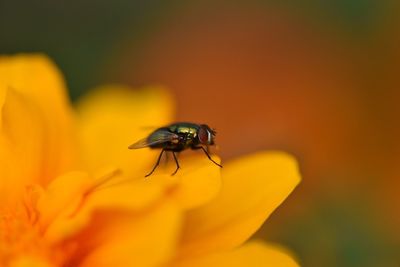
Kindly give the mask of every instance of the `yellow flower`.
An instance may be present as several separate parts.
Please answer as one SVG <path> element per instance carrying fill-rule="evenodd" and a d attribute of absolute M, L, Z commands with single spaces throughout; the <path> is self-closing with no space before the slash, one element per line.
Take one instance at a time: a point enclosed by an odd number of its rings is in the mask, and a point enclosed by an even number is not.
<path fill-rule="evenodd" d="M 171 121 L 174 112 L 171 98 L 163 88 L 149 88 L 137 91 L 118 86 L 104 87 L 94 91 L 80 101 L 75 114 L 68 102 L 64 82 L 56 67 L 46 57 L 38 55 L 0 57 L 0 214 L 0 266 L 167 266 L 298 266 L 285 250 L 259 241 L 246 241 L 295 187 L 300 179 L 296 163 L 292 157 L 282 152 L 261 152 L 226 163 L 222 171 L 201 154 L 192 156 L 184 155 L 181 160 L 182 169 L 174 176 L 170 176 L 173 165 L 161 167 L 147 179 L 143 177 L 153 165 L 158 152 L 147 149 L 131 151 L 126 146 L 147 134 L 144 126 L 163 125 Z"/>

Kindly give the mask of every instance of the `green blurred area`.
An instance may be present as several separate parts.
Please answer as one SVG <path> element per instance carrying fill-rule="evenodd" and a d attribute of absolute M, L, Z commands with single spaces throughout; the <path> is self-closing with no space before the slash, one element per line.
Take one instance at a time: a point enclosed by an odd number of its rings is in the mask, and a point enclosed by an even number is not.
<path fill-rule="evenodd" d="M 0 32 L 1 36 L 0 53 L 43 52 L 53 58 L 63 71 L 69 85 L 71 97 L 75 99 L 86 90 L 104 81 L 101 76 L 104 69 L 113 69 L 106 64 L 118 51 L 121 41 L 129 41 L 133 51 L 139 53 L 142 46 L 146 45 L 146 38 L 157 32 L 164 22 L 172 18 L 175 13 L 184 12 L 184 8 L 191 5 L 195 5 L 197 1 L 162 1 L 158 0 L 138 1 L 117 0 L 112 2 L 101 0 L 73 1 L 54 1 L 0 0 Z M 382 17 L 386 9 L 386 2 L 373 0 L 318 0 L 298 1 L 292 0 L 282 1 L 272 0 L 270 1 L 228 1 L 217 4 L 213 1 L 203 1 L 203 5 L 209 5 L 210 9 L 218 8 L 223 10 L 225 5 L 256 5 L 267 9 L 272 6 L 282 6 L 304 15 L 322 27 L 333 27 L 352 38 L 366 38 L 375 33 L 376 29 L 382 22 Z"/>
<path fill-rule="evenodd" d="M 398 4 L 394 2 L 373 0 L 362 0 L 254 1 L 138 1 L 119 0 L 115 1 L 42 1 L 0 0 L 0 54 L 28 52 L 40 52 L 48 54 L 59 66 L 66 78 L 71 97 L 74 101 L 87 90 L 104 83 L 125 81 L 119 79 L 120 66 L 113 65 L 129 45 L 129 58 L 132 62 L 132 68 L 129 72 L 134 73 L 140 67 L 142 53 L 148 45 L 153 36 L 159 34 L 165 28 L 165 23 L 190 10 L 190 12 L 209 10 L 224 10 L 227 6 L 244 7 L 254 6 L 259 10 L 274 8 L 284 9 L 298 17 L 302 17 L 327 35 L 335 35 L 349 47 L 349 51 L 360 51 L 366 63 L 358 66 L 362 73 L 361 92 L 362 98 L 371 106 L 371 121 L 376 121 L 384 132 L 393 126 L 393 119 L 386 121 L 378 111 L 382 109 L 382 114 L 393 113 L 386 109 L 388 101 L 400 100 L 385 96 L 384 86 L 390 88 L 395 92 L 397 84 L 393 83 L 388 85 L 383 82 L 388 72 L 397 72 L 396 65 L 392 63 L 392 55 L 386 51 L 393 37 L 386 33 L 397 28 L 397 12 Z M 378 208 L 368 194 L 359 194 L 356 182 L 346 193 L 332 194 L 328 197 L 315 186 L 307 196 L 307 202 L 302 202 L 303 198 L 289 197 L 290 207 L 283 219 L 280 219 L 280 208 L 256 235 L 287 246 L 298 256 L 303 266 L 400 266 L 400 239 L 385 226 L 385 222 Z M 389 140 L 382 140 L 384 151 L 395 150 Z M 336 181 L 336 176 L 330 177 L 314 177 L 315 180 L 323 180 Z M 370 175 L 379 180 L 374 175 L 381 170 L 365 165 L 376 172 Z M 352 178 L 350 174 L 348 180 L 360 180 L 368 178 Z M 296 211 L 296 205 L 302 206 Z M 294 210 L 294 215 L 287 215 Z"/>
<path fill-rule="evenodd" d="M 121 0 L 111 1 L 98 1 L 94 0 L 84 1 L 2 1 L 0 3 L 0 53 L 40 52 L 48 54 L 59 66 L 62 70 L 69 85 L 71 97 L 74 99 L 89 88 L 99 84 L 102 80 L 101 71 L 105 68 L 113 68 L 106 65 L 110 57 L 118 50 L 119 43 L 124 37 L 134 41 L 132 45 L 140 45 L 143 40 L 175 7 L 173 2 L 159 1 L 127 1 Z"/>
<path fill-rule="evenodd" d="M 324 266 L 379 267 L 385 267 L 398 266 L 399 248 L 399 242 L 390 230 L 382 227 L 382 219 L 370 209 L 372 200 L 364 197 L 344 196 L 334 198 L 321 195 L 315 198 L 316 203 L 309 204 L 307 211 L 296 217 L 296 220 L 279 220 L 280 226 L 285 230 L 276 232 L 268 226 L 269 222 L 257 233 L 256 237 L 267 237 L 267 240 L 273 240 L 278 243 L 285 244 L 296 252 L 302 266 Z M 274 221 L 279 215 L 279 210 L 269 220 Z"/>

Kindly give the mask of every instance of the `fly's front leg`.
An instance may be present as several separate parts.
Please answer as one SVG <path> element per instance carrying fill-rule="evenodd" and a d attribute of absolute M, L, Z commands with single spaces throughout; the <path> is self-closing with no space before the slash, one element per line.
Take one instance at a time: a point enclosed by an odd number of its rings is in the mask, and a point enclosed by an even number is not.
<path fill-rule="evenodd" d="M 176 170 L 171 174 L 172 176 L 175 175 L 180 167 L 180 166 L 174 151 L 172 151 L 173 156 L 176 163 Z"/>
<path fill-rule="evenodd" d="M 193 147 L 191 148 L 195 150 L 202 149 L 208 158 L 208 159 L 221 168 L 223 167 L 223 166 L 213 160 L 210 155 L 207 151 L 203 146 L 198 146 L 200 147 Z"/>

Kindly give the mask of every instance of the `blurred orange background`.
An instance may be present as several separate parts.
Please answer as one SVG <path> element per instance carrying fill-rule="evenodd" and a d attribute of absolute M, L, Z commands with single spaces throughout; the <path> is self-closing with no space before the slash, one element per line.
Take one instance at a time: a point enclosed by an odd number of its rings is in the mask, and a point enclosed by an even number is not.
<path fill-rule="evenodd" d="M 10 19 L 18 5 L 6 1 L 0 4 L 0 32 L 6 41 L 0 44 L 0 52 L 7 53 L 35 50 L 51 54 L 61 66 L 72 89 L 71 96 L 75 99 L 91 86 L 107 82 L 125 83 L 137 87 L 148 84 L 161 84 L 167 86 L 175 96 L 177 105 L 177 120 L 206 123 L 217 129 L 218 154 L 225 160 L 244 154 L 260 150 L 284 150 L 294 154 L 299 159 L 303 177 L 302 184 L 266 223 L 257 236 L 286 245 L 297 255 L 303 266 L 398 266 L 400 262 L 400 216 L 399 177 L 400 148 L 399 99 L 400 41 L 398 4 L 390 1 L 366 0 L 336 1 L 287 1 L 283 4 L 276 1 L 199 1 L 162 3 L 153 0 L 146 3 L 117 1 L 113 3 L 93 2 L 65 6 L 48 3 L 33 8 L 35 12 L 47 15 L 49 26 L 40 19 L 28 27 L 25 23 L 34 17 L 31 4 L 23 3 L 22 21 L 10 26 Z M 29 27 L 33 30 L 45 29 L 37 38 L 28 35 Z M 65 20 L 57 18 L 61 14 Z"/>

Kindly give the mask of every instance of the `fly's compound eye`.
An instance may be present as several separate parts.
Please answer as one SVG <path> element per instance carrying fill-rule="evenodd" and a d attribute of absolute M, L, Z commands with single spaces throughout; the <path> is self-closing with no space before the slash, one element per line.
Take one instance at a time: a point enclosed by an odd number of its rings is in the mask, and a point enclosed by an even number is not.
<path fill-rule="evenodd" d="M 211 134 L 208 130 L 203 127 L 202 126 L 199 130 L 198 135 L 199 141 L 203 144 L 210 144 L 211 140 Z"/>

